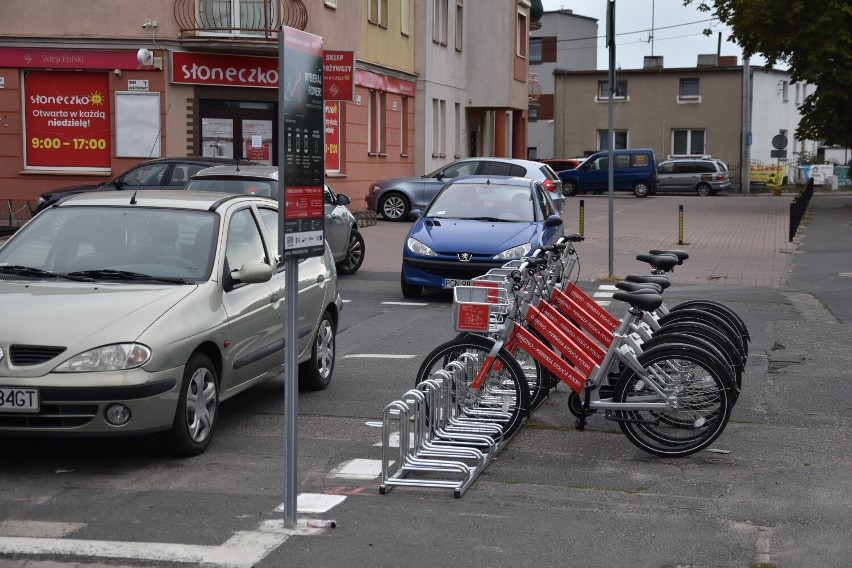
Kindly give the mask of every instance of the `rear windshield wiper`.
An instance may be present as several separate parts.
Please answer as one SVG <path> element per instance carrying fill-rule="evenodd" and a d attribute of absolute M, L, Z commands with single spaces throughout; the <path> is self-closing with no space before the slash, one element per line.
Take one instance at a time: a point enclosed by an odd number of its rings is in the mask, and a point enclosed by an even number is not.
<path fill-rule="evenodd" d="M 95 270 L 88 270 L 69 273 L 68 276 L 72 277 L 76 276 L 112 280 L 137 281 L 155 281 L 178 284 L 185 284 L 189 283 L 185 279 L 177 278 L 153 276 L 137 272 L 109 269 L 97 269 Z"/>
<path fill-rule="evenodd" d="M 0 265 L 0 273 L 13 274 L 13 275 L 46 278 L 55 278 L 66 279 L 76 281 L 92 281 L 92 278 L 82 275 L 72 275 L 60 274 L 37 268 L 18 265 Z"/>

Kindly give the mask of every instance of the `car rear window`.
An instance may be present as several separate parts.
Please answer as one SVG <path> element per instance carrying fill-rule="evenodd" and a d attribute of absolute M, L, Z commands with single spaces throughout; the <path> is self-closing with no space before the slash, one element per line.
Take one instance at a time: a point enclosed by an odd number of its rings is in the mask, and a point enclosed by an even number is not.
<path fill-rule="evenodd" d="M 561 179 L 554 171 L 550 166 L 546 164 L 542 164 L 542 165 L 539 169 L 545 177 L 547 179 L 555 181 L 559 181 Z"/>
<path fill-rule="evenodd" d="M 199 178 L 198 179 L 190 180 L 184 188 L 189 191 L 216 192 L 235 194 L 255 195 L 269 197 L 276 197 L 278 192 L 273 192 L 273 180 L 235 179 Z"/>

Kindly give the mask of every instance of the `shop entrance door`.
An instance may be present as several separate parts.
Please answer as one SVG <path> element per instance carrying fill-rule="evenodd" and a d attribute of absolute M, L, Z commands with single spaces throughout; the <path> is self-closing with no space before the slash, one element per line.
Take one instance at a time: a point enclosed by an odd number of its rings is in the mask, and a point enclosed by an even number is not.
<path fill-rule="evenodd" d="M 200 99 L 201 143 L 200 154 L 207 156 L 217 156 L 250 160 L 262 165 L 277 165 L 277 127 L 275 103 Z"/>

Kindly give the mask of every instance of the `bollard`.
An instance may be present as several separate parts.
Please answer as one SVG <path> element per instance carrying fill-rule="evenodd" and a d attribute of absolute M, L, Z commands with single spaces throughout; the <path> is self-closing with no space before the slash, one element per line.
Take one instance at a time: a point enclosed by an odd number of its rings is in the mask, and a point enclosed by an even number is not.
<path fill-rule="evenodd" d="M 679 205 L 679 235 L 678 244 L 683 246 L 683 205 Z"/>
<path fill-rule="evenodd" d="M 580 236 L 584 236 L 584 200 L 579 200 L 579 229 L 578 231 Z"/>

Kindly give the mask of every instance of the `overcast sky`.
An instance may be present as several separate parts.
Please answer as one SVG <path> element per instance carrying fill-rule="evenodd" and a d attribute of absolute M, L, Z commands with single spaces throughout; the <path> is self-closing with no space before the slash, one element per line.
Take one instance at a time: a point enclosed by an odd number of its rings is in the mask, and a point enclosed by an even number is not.
<path fill-rule="evenodd" d="M 695 67 L 698 54 L 716 54 L 719 40 L 718 32 L 722 32 L 721 55 L 737 55 L 737 64 L 742 64 L 742 51 L 737 45 L 727 40 L 731 29 L 710 18 L 712 14 L 698 11 L 694 4 L 684 8 L 682 0 L 616 0 L 616 63 L 623 69 L 642 69 L 645 56 L 655 55 L 664 57 L 664 67 Z M 609 58 L 605 45 L 607 0 L 542 0 L 544 11 L 554 11 L 563 8 L 572 10 L 574 14 L 598 19 L 598 44 L 597 69 L 607 69 Z M 762 65 L 764 60 L 752 56 L 751 65 Z M 713 30 L 713 36 L 703 36 L 702 31 L 708 27 Z M 649 40 L 653 26 L 653 43 Z"/>

